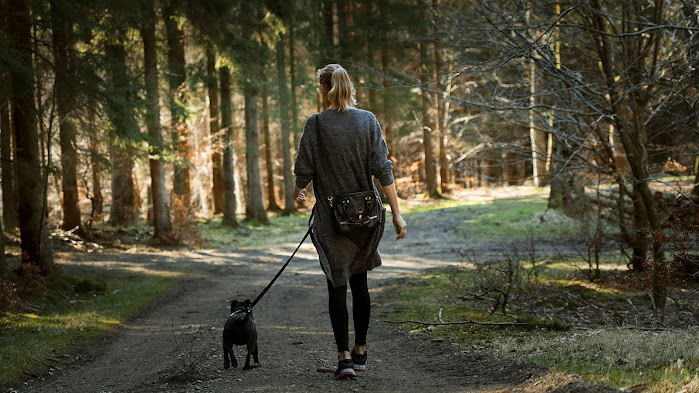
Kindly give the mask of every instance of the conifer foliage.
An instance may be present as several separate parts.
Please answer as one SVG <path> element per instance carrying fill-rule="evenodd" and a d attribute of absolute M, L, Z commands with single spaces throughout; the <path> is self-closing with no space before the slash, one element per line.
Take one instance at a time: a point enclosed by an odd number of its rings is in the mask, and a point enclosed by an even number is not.
<path fill-rule="evenodd" d="M 623 246 L 631 249 L 631 267 L 640 271 L 648 259 L 661 266 L 665 257 L 662 242 L 647 234 L 662 230 L 663 218 L 657 213 L 651 183 L 664 173 L 698 177 L 699 25 L 699 7 L 694 1 L 629 0 L 622 3 L 597 1 L 367 0 L 246 1 L 242 0 L 70 0 L 41 2 L 0 0 L 0 163 L 3 229 L 20 233 L 23 260 L 46 274 L 53 269 L 49 230 L 61 228 L 86 237 L 100 224 L 126 228 L 147 219 L 154 237 L 167 244 L 188 242 L 172 224 L 186 221 L 195 229 L 197 216 L 218 217 L 225 226 L 239 226 L 238 217 L 265 224 L 271 214 L 295 214 L 304 207 L 292 199 L 294 154 L 308 115 L 323 110 L 314 71 L 328 63 L 339 63 L 349 71 L 357 92 L 358 108 L 373 111 L 382 126 L 401 197 L 439 198 L 458 188 L 524 184 L 550 188 L 549 207 L 575 216 L 585 197 L 585 189 L 596 175 L 618 188 L 616 207 Z M 659 274 L 652 293 L 661 308 L 665 297 L 664 281 Z M 696 182 L 687 192 L 699 193 Z"/>

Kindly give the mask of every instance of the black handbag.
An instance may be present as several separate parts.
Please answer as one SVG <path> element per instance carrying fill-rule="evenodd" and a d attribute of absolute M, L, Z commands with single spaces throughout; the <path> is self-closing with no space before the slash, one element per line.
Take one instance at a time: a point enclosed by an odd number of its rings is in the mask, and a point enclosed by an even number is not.
<path fill-rule="evenodd" d="M 380 197 L 373 187 L 369 190 L 347 193 L 327 197 L 334 219 L 336 226 L 341 233 L 355 233 L 367 231 L 377 226 L 381 222 L 383 208 Z M 319 144 L 319 149 L 322 155 L 323 146 L 319 120 L 319 115 L 316 115 L 315 123 Z M 370 161 L 367 166 L 367 177 L 368 183 L 371 187 Z M 324 166 L 326 162 L 321 158 Z"/>

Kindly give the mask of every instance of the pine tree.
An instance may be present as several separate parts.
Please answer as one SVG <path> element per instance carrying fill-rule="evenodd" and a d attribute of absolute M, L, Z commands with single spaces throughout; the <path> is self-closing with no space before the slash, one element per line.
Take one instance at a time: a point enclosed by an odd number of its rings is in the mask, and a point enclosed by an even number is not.
<path fill-rule="evenodd" d="M 25 0 L 10 1 L 7 10 L 9 15 L 8 36 L 16 52 L 17 64 L 10 72 L 12 88 L 12 116 L 13 128 L 16 144 L 16 170 L 20 181 L 17 188 L 20 196 L 18 207 L 23 261 L 37 266 L 42 274 L 48 274 L 54 267 L 52 249 L 45 222 L 45 199 L 44 186 L 39 155 L 39 140 L 37 128 L 37 117 L 34 105 L 34 67 L 32 61 L 32 41 L 29 2 Z"/>
<path fill-rule="evenodd" d="M 209 132 L 212 149 L 212 176 L 214 208 L 214 213 L 220 213 L 224 211 L 224 183 L 222 167 L 222 146 L 221 141 L 222 137 L 219 119 L 219 108 L 218 81 L 216 73 L 216 55 L 212 44 L 207 41 L 206 48 L 207 72 L 207 79 L 206 83 L 209 101 Z"/>
<path fill-rule="evenodd" d="M 63 204 L 63 230 L 78 228 L 76 232 L 82 235 L 77 178 L 77 171 L 78 159 L 76 146 L 77 140 L 76 92 L 75 90 L 76 82 L 73 69 L 73 57 L 74 47 L 73 29 L 74 25 L 70 11 L 62 9 L 58 1 L 52 0 L 51 7 L 54 59 L 56 105 L 59 122 L 59 136 L 61 151 L 61 157 Z"/>
<path fill-rule="evenodd" d="M 2 187 L 3 223 L 8 230 L 19 227 L 19 222 L 17 208 L 17 199 L 15 179 L 16 179 L 15 169 L 15 165 L 13 157 L 14 145 L 14 139 L 11 124 L 10 113 L 11 109 L 10 102 L 10 98 L 11 92 L 9 90 L 0 92 L 0 160 L 2 183 Z M 1 85 L 9 87 L 9 74 L 5 74 L 2 78 L 7 82 Z"/>
<path fill-rule="evenodd" d="M 271 211 L 277 211 L 281 210 L 276 201 L 274 177 L 274 168 L 272 156 L 272 145 L 269 121 L 270 121 L 267 83 L 265 83 L 262 89 L 262 120 L 263 124 L 262 129 L 263 133 L 264 153 L 266 178 L 267 182 L 266 187 L 266 191 L 268 203 L 268 209 Z"/>
<path fill-rule="evenodd" d="M 189 163 L 190 148 L 188 140 L 189 132 L 186 122 L 186 71 L 184 33 L 179 24 L 178 16 L 174 7 L 176 2 L 172 1 L 164 10 L 164 15 L 168 48 L 168 79 L 169 94 L 167 100 L 171 117 L 170 132 L 172 137 L 173 149 L 177 153 L 178 162 L 176 162 L 173 182 L 175 195 L 182 200 L 184 206 L 189 206 L 191 198 Z"/>
<path fill-rule="evenodd" d="M 133 177 L 134 162 L 129 147 L 138 134 L 138 128 L 133 116 L 134 106 L 132 89 L 130 85 L 130 78 L 127 73 L 125 41 L 126 43 L 126 35 L 122 28 L 117 27 L 105 46 L 105 54 L 110 63 L 108 71 L 108 86 L 111 93 L 107 100 L 107 113 L 112 125 L 112 131 L 110 147 L 110 157 L 112 172 L 111 186 L 112 194 L 112 201 L 110 213 L 110 223 L 115 226 L 132 224 L 138 218 Z"/>
<path fill-rule="evenodd" d="M 219 68 L 220 78 L 221 108 L 221 126 L 224 132 L 224 135 L 222 143 L 223 147 L 222 167 L 223 187 L 223 219 L 222 224 L 227 226 L 238 227 L 236 215 L 237 208 L 235 180 L 234 177 L 235 165 L 231 105 L 230 76 L 230 70 L 226 65 Z"/>
<path fill-rule="evenodd" d="M 172 229 L 165 185 L 163 158 L 163 140 L 160 127 L 160 110 L 158 80 L 156 38 L 155 34 L 156 28 L 156 14 L 151 2 L 144 7 L 144 19 L 141 32 L 143 37 L 144 51 L 145 80 L 147 107 L 146 114 L 146 123 L 148 131 L 149 143 L 151 186 L 153 213 L 154 236 L 166 243 L 173 243 L 172 234 Z"/>

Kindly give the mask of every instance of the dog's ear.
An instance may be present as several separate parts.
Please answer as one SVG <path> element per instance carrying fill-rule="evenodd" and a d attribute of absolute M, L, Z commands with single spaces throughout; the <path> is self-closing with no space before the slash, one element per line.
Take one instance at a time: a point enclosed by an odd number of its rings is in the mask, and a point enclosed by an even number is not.
<path fill-rule="evenodd" d="M 246 299 L 243 304 L 247 307 L 248 307 L 252 304 L 251 303 L 250 299 Z"/>

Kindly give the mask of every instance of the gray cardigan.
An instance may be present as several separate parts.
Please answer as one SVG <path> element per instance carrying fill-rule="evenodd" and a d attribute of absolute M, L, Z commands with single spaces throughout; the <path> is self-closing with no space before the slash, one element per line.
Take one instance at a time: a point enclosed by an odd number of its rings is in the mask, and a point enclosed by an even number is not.
<path fill-rule="evenodd" d="M 354 235 L 344 235 L 338 232 L 333 222 L 327 197 L 351 192 L 374 189 L 374 184 L 367 181 L 367 166 L 372 176 L 376 177 L 383 186 L 393 184 L 392 162 L 387 159 L 388 151 L 379 123 L 373 113 L 358 109 L 348 109 L 344 112 L 333 109 L 329 109 L 317 114 L 311 115 L 306 121 L 300 142 L 295 164 L 296 185 L 303 189 L 313 180 L 315 199 L 312 239 L 318 253 L 321 266 L 328 280 L 335 286 L 346 285 L 350 275 L 367 271 L 381 265 L 381 258 L 377 248 L 383 232 L 385 221 L 385 209 L 383 209 L 381 224 L 371 231 Z M 316 127 L 316 115 L 320 124 L 323 144 L 321 153 Z"/>

